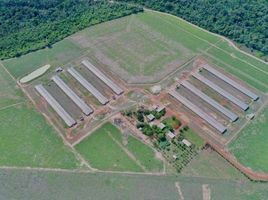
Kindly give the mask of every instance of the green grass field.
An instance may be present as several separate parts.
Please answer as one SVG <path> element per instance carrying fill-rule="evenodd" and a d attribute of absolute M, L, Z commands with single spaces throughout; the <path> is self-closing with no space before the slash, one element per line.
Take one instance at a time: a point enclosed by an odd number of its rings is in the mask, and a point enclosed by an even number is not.
<path fill-rule="evenodd" d="M 193 132 L 193 130 L 189 129 L 186 131 L 184 131 L 184 133 L 185 139 L 186 139 L 196 146 L 198 149 L 205 145 L 205 142 L 200 136 Z"/>
<path fill-rule="evenodd" d="M 24 170 L 6 170 L 0 169 L 0 195 L 5 199 L 34 200 L 36 199 L 41 200 L 56 199 L 60 200 L 87 199 L 102 200 L 104 199 L 115 200 L 176 200 L 181 199 L 174 182 L 179 182 L 182 194 L 185 200 L 203 200 L 202 189 L 202 184 L 207 184 L 211 190 L 211 199 L 222 200 L 265 200 L 268 195 L 268 183 L 257 183 L 246 181 L 236 181 L 232 179 L 208 178 L 194 178 L 179 176 L 151 176 L 123 174 L 101 173 L 74 173 L 48 172 Z"/>
<path fill-rule="evenodd" d="M 230 179 L 245 180 L 247 179 L 244 175 L 235 168 L 216 152 L 210 149 L 206 149 L 201 152 L 182 170 L 181 174 L 185 176 L 193 176 L 200 177 L 217 178 Z"/>
<path fill-rule="evenodd" d="M 0 109 L 6 106 L 7 106 L 24 101 L 22 91 L 17 87 L 15 82 L 4 69 L 1 65 L 1 62 L 0 65 Z"/>
<path fill-rule="evenodd" d="M 163 168 L 163 163 L 155 157 L 155 154 L 153 150 L 132 136 L 128 136 L 126 144 L 123 142 L 123 138 L 120 130 L 110 123 L 106 123 L 92 134 L 91 136 L 77 145 L 76 148 L 90 163 L 94 168 L 105 170 L 142 171 L 142 169 L 135 163 L 138 162 L 144 167 L 146 171 L 155 172 L 160 172 Z M 129 157 L 129 156 L 122 148 L 126 148 L 131 155 L 136 159 L 134 160 Z"/>
<path fill-rule="evenodd" d="M 37 113 L 34 109 L 29 107 L 25 104 L 8 108 L 0 111 L 0 119 L 1 123 L 0 130 L 0 149 L 1 153 L 0 160 L 0 165 L 5 166 L 28 166 L 33 167 L 56 168 L 75 168 L 79 167 L 79 163 L 72 152 L 67 147 L 63 145 L 62 139 L 58 137 L 53 129 L 46 122 L 41 114 Z"/>
<path fill-rule="evenodd" d="M 53 67 L 60 65 L 65 64 L 78 57 L 81 55 L 82 51 L 79 47 L 67 39 L 65 39 L 61 41 L 52 46 L 53 47 L 48 49 L 48 48 L 41 50 L 22 56 L 18 58 L 14 58 L 3 61 L 3 63 L 5 66 L 14 77 L 18 78 L 30 73 L 35 70 L 47 64 L 49 64 Z"/>
<path fill-rule="evenodd" d="M 76 146 L 77 151 L 87 160 L 88 160 L 92 167 L 102 170 L 121 171 L 131 171 L 138 172 L 143 171 L 123 150 L 108 134 L 107 128 L 109 128 L 109 123 L 105 124 L 94 132 L 91 136 L 84 140 Z M 115 131 L 109 129 L 110 132 Z"/>
<path fill-rule="evenodd" d="M 242 164 L 253 169 L 254 170 L 268 173 L 268 161 L 267 157 L 268 153 L 268 107 L 266 107 L 264 111 L 257 117 L 248 125 L 243 129 L 238 138 L 233 141 L 229 146 L 229 149 Z"/>

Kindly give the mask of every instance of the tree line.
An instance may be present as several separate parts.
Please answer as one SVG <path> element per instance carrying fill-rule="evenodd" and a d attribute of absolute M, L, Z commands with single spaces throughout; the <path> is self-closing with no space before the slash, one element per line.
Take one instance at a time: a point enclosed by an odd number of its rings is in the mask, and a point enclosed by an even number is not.
<path fill-rule="evenodd" d="M 217 33 L 227 37 L 238 43 L 243 45 L 250 49 L 258 51 L 260 57 L 268 55 L 268 0 L 190 0 L 118 0 L 120 1 L 144 6 L 151 9 L 169 13 L 180 17 L 190 22 L 215 33 Z"/>
<path fill-rule="evenodd" d="M 50 46 L 68 36 L 76 32 L 89 26 L 110 20 L 142 11 L 142 8 L 121 3 L 117 3 L 101 0 L 98 1 L 92 0 L 16 0 L 0 0 L 0 59 L 4 59 L 13 57 L 17 57 L 30 52 Z"/>

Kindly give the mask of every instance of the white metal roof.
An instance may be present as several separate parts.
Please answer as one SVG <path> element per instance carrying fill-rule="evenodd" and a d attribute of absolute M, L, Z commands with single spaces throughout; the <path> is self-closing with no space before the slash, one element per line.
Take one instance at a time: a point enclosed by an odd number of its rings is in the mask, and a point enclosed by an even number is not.
<path fill-rule="evenodd" d="M 234 96 L 232 95 L 228 92 L 217 85 L 203 76 L 199 74 L 195 73 L 197 74 L 193 74 L 194 77 L 202 82 L 220 94 L 232 102 L 245 111 L 246 110 L 250 107 L 245 103 L 240 100 Z"/>
<path fill-rule="evenodd" d="M 205 69 L 219 78 L 235 88 L 245 94 L 251 98 L 255 101 L 258 100 L 259 96 L 249 90 L 243 86 L 239 84 L 233 80 L 222 73 L 213 68 L 207 64 L 203 65 L 204 70 Z"/>
<path fill-rule="evenodd" d="M 82 110 L 85 115 L 91 115 L 89 114 L 93 113 L 93 109 L 86 104 L 69 86 L 58 76 L 53 76 L 52 79 L 63 91 L 78 107 Z"/>
<path fill-rule="evenodd" d="M 100 103 L 104 105 L 108 103 L 110 101 L 104 96 L 91 84 L 79 73 L 73 68 L 69 68 L 68 71 L 74 78 L 90 92 Z"/>
<path fill-rule="evenodd" d="M 54 98 L 42 85 L 39 85 L 35 86 L 35 88 L 45 99 L 49 104 L 55 111 L 63 120 L 66 124 L 70 127 L 76 124 L 76 122 L 65 110 Z"/>
<path fill-rule="evenodd" d="M 83 60 L 82 63 L 85 67 L 86 67 L 93 73 L 109 87 L 118 95 L 122 94 L 123 92 L 123 90 L 110 79 L 103 73 L 97 68 L 93 65 L 87 60 Z"/>
<path fill-rule="evenodd" d="M 210 104 L 213 107 L 222 113 L 230 119 L 232 120 L 230 121 L 236 121 L 238 118 L 238 116 L 229 110 L 224 107 L 220 104 L 210 97 L 208 96 L 200 90 L 198 89 L 193 85 L 187 81 L 182 81 L 181 84 L 183 86 L 202 99 L 206 102 Z"/>
<path fill-rule="evenodd" d="M 177 92 L 175 91 L 170 91 L 169 94 L 175 98 L 188 108 L 191 110 L 200 117 L 204 120 L 210 125 L 216 129 L 221 133 L 223 133 L 227 130 L 225 126 L 224 126 L 209 115 L 204 111 L 184 97 Z"/>

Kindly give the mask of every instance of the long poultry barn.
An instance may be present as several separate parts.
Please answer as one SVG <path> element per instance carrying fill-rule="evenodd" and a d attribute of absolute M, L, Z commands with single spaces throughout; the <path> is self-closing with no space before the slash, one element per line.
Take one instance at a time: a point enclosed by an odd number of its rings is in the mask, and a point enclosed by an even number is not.
<path fill-rule="evenodd" d="M 214 83 L 203 76 L 199 74 L 196 73 L 192 75 L 194 77 L 208 86 L 224 97 L 229 100 L 233 103 L 239 107 L 243 110 L 246 111 L 249 107 L 248 105 L 237 98 Z"/>
<path fill-rule="evenodd" d="M 108 104 L 107 103 L 110 101 L 104 96 L 91 84 L 79 73 L 73 68 L 69 68 L 68 71 L 76 80 L 92 94 L 102 105 Z"/>
<path fill-rule="evenodd" d="M 223 114 L 227 117 L 233 122 L 237 120 L 238 118 L 238 116 L 229 110 L 227 109 L 223 106 L 210 97 L 208 96 L 204 93 L 189 82 L 187 81 L 183 81 L 182 80 L 181 85 L 189 90 L 194 94 L 199 97 L 203 100 L 209 104 L 217 110 Z"/>
<path fill-rule="evenodd" d="M 197 106 L 192 103 L 186 98 L 179 94 L 178 92 L 174 91 L 169 91 L 169 94 L 179 101 L 185 106 L 196 114 L 204 120 L 211 126 L 213 127 L 221 133 L 224 133 L 227 129 L 227 128 L 213 118 L 204 111 Z"/>
<path fill-rule="evenodd" d="M 109 87 L 118 95 L 121 95 L 123 92 L 123 90 L 110 79 L 97 68 L 93 65 L 87 60 L 83 60 L 82 63 L 85 67 L 89 70 L 102 81 Z"/>
<path fill-rule="evenodd" d="M 57 76 L 53 76 L 52 79 L 61 89 L 76 105 L 80 108 L 85 115 L 89 115 L 93 113 L 93 109 L 86 104 L 69 86 L 58 76 L 56 75 Z"/>
<path fill-rule="evenodd" d="M 216 70 L 210 66 L 206 64 L 204 65 L 203 66 L 204 70 L 205 69 L 214 75 L 222 80 L 235 88 L 251 98 L 255 101 L 259 99 L 259 96 L 249 90 L 236 82 L 228 77 L 222 73 Z"/>
<path fill-rule="evenodd" d="M 53 97 L 42 85 L 39 85 L 35 86 L 35 88 L 44 99 L 45 97 L 45 99 L 54 110 L 62 119 L 67 125 L 69 127 L 71 127 L 76 124 L 76 122 L 65 110 Z"/>

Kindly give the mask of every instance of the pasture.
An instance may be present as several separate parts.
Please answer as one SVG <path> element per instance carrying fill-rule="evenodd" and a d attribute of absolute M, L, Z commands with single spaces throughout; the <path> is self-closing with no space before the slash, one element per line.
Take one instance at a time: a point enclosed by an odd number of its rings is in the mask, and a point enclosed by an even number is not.
<path fill-rule="evenodd" d="M 98 169 L 104 170 L 127 171 L 143 171 L 158 172 L 163 169 L 163 163 L 155 157 L 155 153 L 152 149 L 141 142 L 132 136 L 128 136 L 125 142 L 120 130 L 110 123 L 107 123 L 98 129 L 90 136 L 86 139 L 77 145 L 76 148 L 89 162 L 92 166 Z"/>
<path fill-rule="evenodd" d="M 81 55 L 82 51 L 79 47 L 67 39 L 65 39 L 57 43 L 50 48 L 46 48 L 17 58 L 7 59 L 9 60 L 4 60 L 3 63 L 5 66 L 14 77 L 19 78 L 17 77 L 22 77 L 45 65 L 49 64 L 53 67 L 55 67 L 59 65 L 65 64 L 78 57 Z"/>
<path fill-rule="evenodd" d="M 101 200 L 105 199 L 114 200 L 142 200 L 146 199 L 163 200 L 181 200 L 178 190 L 175 185 L 176 182 L 179 182 L 180 189 L 184 199 L 203 200 L 202 187 L 206 183 L 211 191 L 211 199 L 224 200 L 230 199 L 235 200 L 256 200 L 265 199 L 268 195 L 268 183 L 255 183 L 247 181 L 239 181 L 216 178 L 214 179 L 197 177 L 197 178 L 178 176 L 159 176 L 137 175 L 124 174 L 102 173 L 50 172 L 30 170 L 6 170 L 0 169 L 0 191 L 1 197 L 6 197 L 3 199 L 14 199 L 27 200 L 36 199 L 43 200 L 52 199 L 56 196 L 58 200 L 64 200 L 83 199 L 88 199 Z"/>
<path fill-rule="evenodd" d="M 240 162 L 244 165 L 251 168 L 256 171 L 264 172 L 268 173 L 268 162 L 267 158 L 268 150 L 268 113 L 268 109 L 267 105 L 263 112 L 258 116 L 239 133 L 239 136 L 229 145 L 229 149 Z"/>
<path fill-rule="evenodd" d="M 1 153 L 0 160 L 0 165 L 5 166 L 24 166 L 50 168 L 56 168 L 71 169 L 79 167 L 80 163 L 76 159 L 74 155 L 67 147 L 63 145 L 62 139 L 58 137 L 54 130 L 47 123 L 42 115 L 26 104 L 22 104 L 20 105 L 7 108 L 0 111 L 0 119 L 1 123 L 0 130 L 0 139 L 1 143 L 0 148 Z"/>

